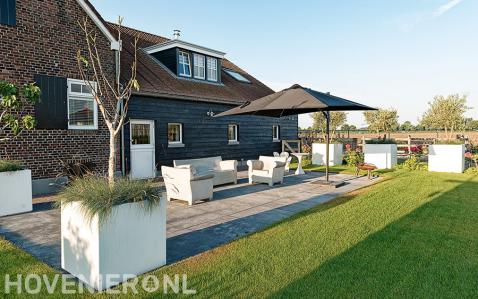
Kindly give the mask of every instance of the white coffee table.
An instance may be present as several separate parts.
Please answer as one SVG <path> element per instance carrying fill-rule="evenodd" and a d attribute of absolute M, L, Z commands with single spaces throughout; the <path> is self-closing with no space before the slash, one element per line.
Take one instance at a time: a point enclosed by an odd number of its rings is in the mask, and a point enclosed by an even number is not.
<path fill-rule="evenodd" d="M 298 161 L 298 165 L 297 169 L 295 173 L 297 175 L 301 175 L 305 174 L 305 172 L 302 167 L 302 158 L 306 156 L 309 156 L 309 153 L 290 153 L 294 156 L 297 157 Z"/>

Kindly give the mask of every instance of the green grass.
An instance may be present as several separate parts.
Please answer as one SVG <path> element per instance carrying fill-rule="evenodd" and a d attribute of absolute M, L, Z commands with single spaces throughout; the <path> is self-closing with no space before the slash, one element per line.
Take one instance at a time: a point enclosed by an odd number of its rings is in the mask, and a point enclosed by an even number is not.
<path fill-rule="evenodd" d="M 430 173 L 422 171 L 409 172 L 397 171 L 387 174 L 384 181 L 298 215 L 267 229 L 203 254 L 152 272 L 160 277 L 164 274 L 188 273 L 188 287 L 197 290 L 197 297 L 321 297 L 356 298 L 383 297 L 413 297 L 424 298 L 447 297 L 478 297 L 478 176 L 470 175 Z M 1 273 L 26 273 L 30 271 L 48 272 L 52 271 L 3 241 L 0 241 Z M 159 294 L 140 293 L 151 298 Z M 4 282 L 0 278 L 0 291 Z"/>
<path fill-rule="evenodd" d="M 354 174 L 356 173 L 356 168 L 345 165 L 338 165 L 334 166 L 330 166 L 328 170 L 332 173 Z M 321 172 L 325 172 L 325 167 L 326 166 L 322 165 L 309 164 L 309 165 L 303 167 L 304 170 L 308 171 Z M 290 167 L 291 170 L 295 170 L 297 167 L 297 163 L 292 163 L 291 162 Z M 364 175 L 368 173 L 365 171 L 360 171 L 359 174 Z M 373 171 L 375 172 L 373 173 L 377 172 L 379 171 Z"/>

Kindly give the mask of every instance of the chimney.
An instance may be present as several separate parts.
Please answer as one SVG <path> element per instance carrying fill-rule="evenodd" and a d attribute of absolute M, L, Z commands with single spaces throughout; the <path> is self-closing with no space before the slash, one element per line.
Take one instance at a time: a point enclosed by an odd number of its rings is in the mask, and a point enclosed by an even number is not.
<path fill-rule="evenodd" d="M 176 40 L 178 40 L 181 34 L 181 30 L 176 29 L 174 30 L 173 31 L 173 38 Z"/>

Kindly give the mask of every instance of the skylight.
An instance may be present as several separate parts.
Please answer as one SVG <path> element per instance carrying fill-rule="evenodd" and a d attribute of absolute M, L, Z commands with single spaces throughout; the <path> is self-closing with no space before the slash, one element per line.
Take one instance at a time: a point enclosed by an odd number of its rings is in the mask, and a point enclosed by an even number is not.
<path fill-rule="evenodd" d="M 239 73 L 228 69 L 224 69 L 225 72 L 238 81 L 248 83 L 252 83 L 249 80 Z"/>

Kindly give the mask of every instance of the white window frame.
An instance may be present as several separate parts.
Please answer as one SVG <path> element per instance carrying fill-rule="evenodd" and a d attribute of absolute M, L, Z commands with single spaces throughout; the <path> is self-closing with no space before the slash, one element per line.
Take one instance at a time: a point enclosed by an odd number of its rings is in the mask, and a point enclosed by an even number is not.
<path fill-rule="evenodd" d="M 179 69 L 178 72 L 179 76 L 187 77 L 191 77 L 192 75 L 193 70 L 191 68 L 191 58 L 189 52 L 179 50 L 178 57 L 178 65 Z M 181 72 L 184 71 L 184 66 L 182 66 L 180 58 L 183 54 L 184 55 L 187 57 L 187 64 L 184 64 L 189 66 L 189 75 Z"/>
<path fill-rule="evenodd" d="M 85 81 L 76 79 L 67 79 L 68 90 L 67 95 L 67 107 L 68 129 L 71 130 L 98 130 L 98 109 L 96 101 L 94 98 L 93 94 L 89 95 L 82 93 L 72 92 L 72 87 L 71 89 L 72 84 L 77 84 L 89 86 Z M 82 100 L 90 100 L 94 103 L 93 108 L 94 120 L 94 124 L 90 126 L 86 126 L 70 125 L 70 112 L 69 108 L 70 104 L 70 98 L 78 98 Z M 96 82 L 90 81 L 91 86 L 96 90 L 97 86 Z"/>
<path fill-rule="evenodd" d="M 236 124 L 228 124 L 228 132 L 227 130 L 228 138 L 228 143 L 231 144 L 237 144 L 239 143 L 238 136 L 238 125 Z M 231 126 L 234 127 L 235 137 L 235 139 L 229 139 L 229 129 Z"/>
<path fill-rule="evenodd" d="M 207 79 L 208 81 L 217 82 L 218 80 L 218 62 L 217 58 L 209 57 L 207 57 L 206 66 L 207 75 Z M 215 78 L 213 79 L 210 78 L 209 74 L 209 70 L 214 70 L 215 72 Z M 215 68 L 211 68 L 208 66 L 210 66 L 209 62 L 211 62 L 211 61 L 215 61 Z M 211 65 L 212 66 L 212 62 Z"/>
<path fill-rule="evenodd" d="M 183 128 L 182 123 L 168 123 L 167 129 L 168 131 L 168 144 L 173 145 L 178 145 L 183 144 Z M 179 134 L 180 140 L 178 141 L 170 141 L 169 138 L 169 126 L 171 125 L 179 125 Z"/>
<path fill-rule="evenodd" d="M 273 131 L 272 129 L 273 135 L 273 141 L 276 142 L 280 141 L 280 126 L 278 125 L 273 125 Z M 274 135 L 275 129 L 276 127 L 277 129 L 277 136 Z"/>
<path fill-rule="evenodd" d="M 206 74 L 206 59 L 205 55 L 194 53 L 193 52 L 193 57 L 194 67 L 193 74 L 194 78 L 199 79 L 203 79 L 204 81 Z M 196 68 L 198 68 L 198 72 L 202 67 L 202 76 L 198 74 L 197 76 L 196 72 Z M 202 64 L 202 66 L 198 66 L 200 65 L 196 62 L 200 59 L 202 59 L 203 66 Z"/>

